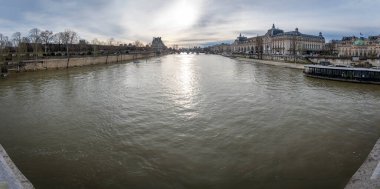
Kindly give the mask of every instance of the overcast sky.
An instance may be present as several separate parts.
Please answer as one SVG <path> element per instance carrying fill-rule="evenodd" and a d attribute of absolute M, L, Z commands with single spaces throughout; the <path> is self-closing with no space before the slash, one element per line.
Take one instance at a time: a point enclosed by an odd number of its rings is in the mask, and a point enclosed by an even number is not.
<path fill-rule="evenodd" d="M 289 31 L 298 27 L 300 32 L 317 35 L 321 31 L 328 40 L 335 38 L 339 39 L 345 35 L 380 35 L 380 0 L 330 0 L 326 1 L 316 0 L 0 0 L 0 33 L 10 36 L 13 32 L 20 31 L 24 36 L 32 28 L 46 29 L 57 32 L 69 29 L 76 31 L 80 37 L 89 41 L 95 38 L 106 40 L 112 37 L 119 41 L 128 42 L 139 40 L 149 44 L 154 36 L 161 36 L 166 44 L 171 45 L 176 44 L 190 46 L 190 45 L 209 44 L 213 42 L 231 41 L 240 33 L 249 37 L 263 34 L 275 23 L 277 27 Z"/>

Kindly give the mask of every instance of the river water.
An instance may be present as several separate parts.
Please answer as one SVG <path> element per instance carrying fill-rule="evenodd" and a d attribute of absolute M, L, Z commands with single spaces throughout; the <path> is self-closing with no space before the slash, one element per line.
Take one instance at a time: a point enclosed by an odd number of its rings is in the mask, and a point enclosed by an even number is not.
<path fill-rule="evenodd" d="M 143 60 L 138 63 L 128 63 L 16 74 L 7 79 L 0 80 L 0 142 L 20 169 L 36 188 L 238 188 L 343 188 L 364 160 L 380 135 L 380 86 L 339 82 L 307 78 L 298 70 L 241 61 L 213 55 L 187 55 L 183 54 Z"/>

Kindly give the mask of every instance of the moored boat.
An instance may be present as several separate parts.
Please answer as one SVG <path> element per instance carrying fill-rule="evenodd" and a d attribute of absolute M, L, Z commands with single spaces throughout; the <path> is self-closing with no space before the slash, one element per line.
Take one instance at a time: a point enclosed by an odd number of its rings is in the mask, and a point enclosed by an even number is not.
<path fill-rule="evenodd" d="M 309 77 L 310 77 L 333 80 L 342 81 L 361 83 L 380 84 L 380 69 L 370 68 L 360 68 L 340 66 L 335 66 L 313 65 L 307 65 L 305 66 L 304 67 L 304 74 Z"/>

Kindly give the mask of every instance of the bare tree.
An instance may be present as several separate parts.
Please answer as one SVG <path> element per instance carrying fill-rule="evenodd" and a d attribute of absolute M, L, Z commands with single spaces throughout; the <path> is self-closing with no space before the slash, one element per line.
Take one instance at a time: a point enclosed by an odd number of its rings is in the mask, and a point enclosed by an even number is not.
<path fill-rule="evenodd" d="M 11 40 L 10 42 L 8 36 L 2 35 L 1 40 L 3 44 L 3 46 L 4 48 L 12 46 Z"/>
<path fill-rule="evenodd" d="M 263 53 L 263 41 L 262 37 L 257 36 L 256 39 L 256 51 L 258 59 L 262 59 Z"/>
<path fill-rule="evenodd" d="M 119 46 L 123 45 L 123 42 L 122 41 L 118 41 L 115 43 Z"/>
<path fill-rule="evenodd" d="M 96 56 L 98 52 L 98 46 L 100 43 L 100 41 L 96 38 L 94 38 L 91 43 L 93 48 L 93 55 Z"/>
<path fill-rule="evenodd" d="M 62 44 L 62 40 L 63 36 L 62 38 L 63 33 L 62 32 L 58 32 L 60 33 L 57 33 L 53 35 L 53 39 L 52 39 L 55 44 L 60 44 L 58 45 Z"/>
<path fill-rule="evenodd" d="M 53 35 L 54 36 L 52 31 L 46 30 L 44 32 L 43 30 L 40 34 L 40 36 L 42 43 L 43 45 L 44 43 L 45 53 L 46 54 L 47 52 L 47 48 L 50 43 L 53 39 Z"/>
<path fill-rule="evenodd" d="M 0 50 L 2 50 L 5 46 L 4 40 L 5 36 L 4 35 L 0 33 Z"/>
<path fill-rule="evenodd" d="M 53 35 L 53 40 L 52 38 L 53 43 L 57 44 L 58 46 L 58 51 L 61 51 L 63 43 L 63 37 L 64 39 L 63 32 L 59 32 Z"/>
<path fill-rule="evenodd" d="M 69 51 L 69 46 L 78 40 L 79 37 L 78 36 L 76 32 L 69 30 L 65 30 L 65 31 L 61 33 L 63 34 L 61 36 L 63 44 L 65 44 L 66 48 L 67 58 L 67 69 L 69 65 L 70 56 Z"/>
<path fill-rule="evenodd" d="M 144 47 L 144 44 L 138 40 L 137 40 L 132 44 L 136 47 Z"/>
<path fill-rule="evenodd" d="M 21 42 L 24 43 L 30 43 L 30 39 L 27 37 L 22 37 L 22 38 Z"/>
<path fill-rule="evenodd" d="M 332 40 L 331 42 L 326 44 L 326 47 L 325 45 L 328 55 L 336 55 L 337 53 L 337 44 L 338 44 L 336 40 Z"/>
<path fill-rule="evenodd" d="M 18 47 L 18 50 L 20 54 L 20 57 L 22 54 L 26 54 L 28 51 L 28 44 L 30 44 L 29 38 L 27 37 L 23 37 L 22 36 L 21 41 Z"/>
<path fill-rule="evenodd" d="M 21 34 L 20 32 L 16 32 L 12 34 L 12 40 L 14 47 L 18 47 L 21 42 L 22 39 Z"/>
<path fill-rule="evenodd" d="M 108 41 L 108 45 L 111 46 L 113 46 L 115 41 L 114 38 L 110 38 Z"/>
<path fill-rule="evenodd" d="M 29 31 L 29 37 L 31 44 L 32 42 L 34 54 L 36 59 L 37 59 L 38 55 L 38 43 L 42 42 L 41 41 L 40 35 L 41 31 L 37 28 L 34 28 Z"/>
<path fill-rule="evenodd" d="M 10 41 L 9 40 L 8 36 L 7 36 L 0 34 L 0 57 L 1 55 L 0 59 L 4 59 L 3 54 L 8 55 L 10 50 L 11 45 L 12 47 L 12 42 Z"/>
<path fill-rule="evenodd" d="M 21 61 L 20 60 L 20 48 L 22 40 L 21 34 L 20 32 L 16 32 L 14 33 L 13 33 L 12 37 L 12 41 L 15 49 L 16 51 L 17 62 Z"/>
<path fill-rule="evenodd" d="M 113 46 L 114 40 L 115 42 L 114 38 L 110 38 L 107 42 L 108 42 L 107 45 L 112 46 Z M 108 59 L 110 51 L 111 50 L 113 49 L 110 47 L 108 47 L 107 54 L 105 55 L 107 55 L 106 59 L 106 63 L 108 63 Z"/>
<path fill-rule="evenodd" d="M 80 55 L 84 55 L 87 54 L 87 49 L 88 51 L 87 47 L 88 43 L 85 39 L 80 39 L 79 42 L 79 49 Z"/>
<path fill-rule="evenodd" d="M 100 43 L 98 39 L 96 38 L 95 38 L 90 42 L 94 45 L 98 45 Z"/>
<path fill-rule="evenodd" d="M 293 56 L 294 62 L 296 62 L 296 57 L 299 51 L 298 43 L 298 39 L 297 36 L 292 36 L 290 40 L 291 40 L 290 43 L 290 48 L 289 50 L 291 55 Z"/>
<path fill-rule="evenodd" d="M 0 33 L 0 61 L 3 61 L 3 51 L 5 47 L 5 39 L 6 35 L 5 37 L 4 35 Z"/>

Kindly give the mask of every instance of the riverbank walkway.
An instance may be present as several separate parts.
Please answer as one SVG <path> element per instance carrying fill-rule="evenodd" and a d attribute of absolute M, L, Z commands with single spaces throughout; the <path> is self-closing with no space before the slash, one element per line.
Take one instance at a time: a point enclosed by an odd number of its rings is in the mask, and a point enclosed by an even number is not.
<path fill-rule="evenodd" d="M 0 189 L 34 189 L 33 185 L 29 182 L 29 181 L 18 169 L 12 161 L 2 146 L 0 144 Z"/>
<path fill-rule="evenodd" d="M 246 58 L 242 58 L 238 57 L 240 58 L 235 58 L 238 60 L 251 62 L 265 64 L 270 65 L 283 67 L 288 68 L 298 69 L 303 70 L 306 64 L 296 63 L 292 63 L 282 62 L 267 60 L 252 59 Z"/>
<path fill-rule="evenodd" d="M 346 189 L 371 189 L 380 188 L 380 138 L 376 143 L 374 147 L 365 161 L 362 165 L 353 176 L 345 188 Z"/>

